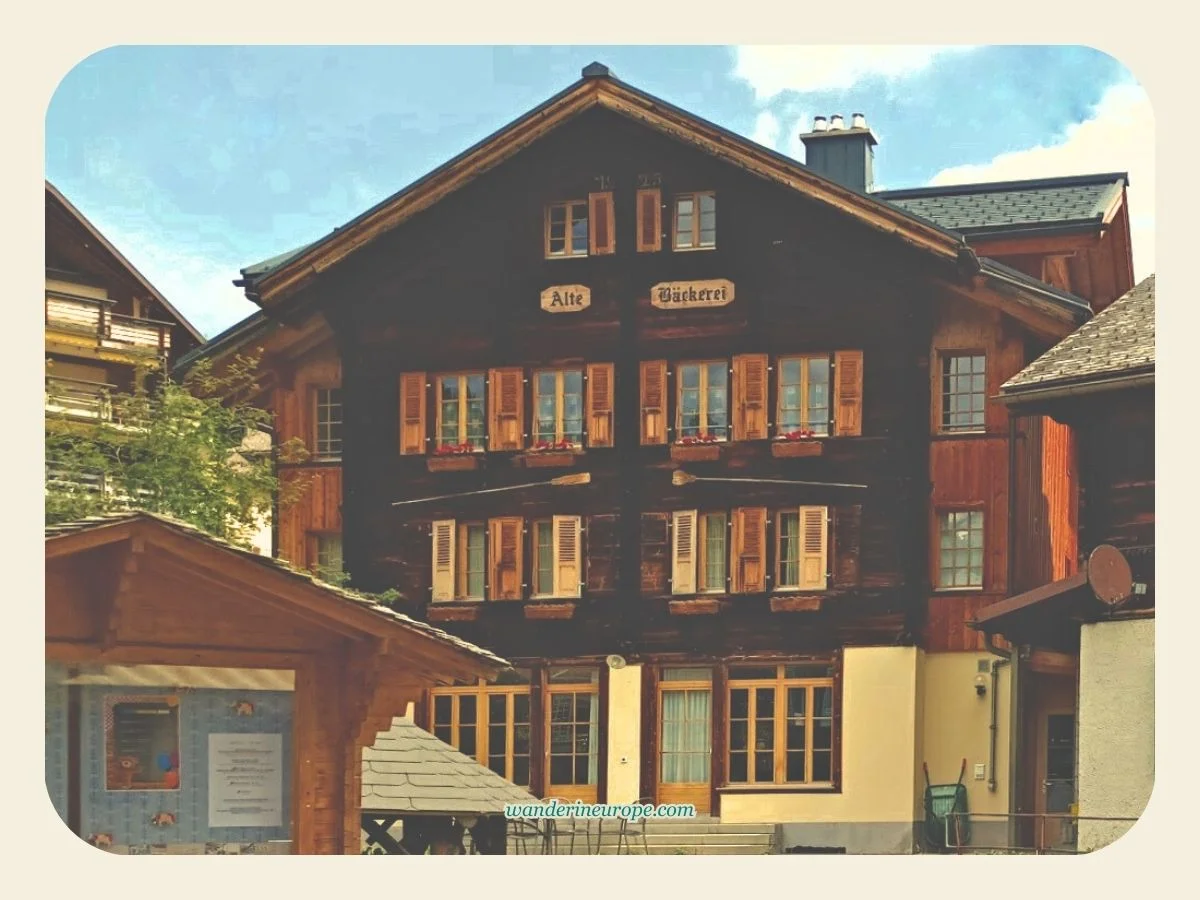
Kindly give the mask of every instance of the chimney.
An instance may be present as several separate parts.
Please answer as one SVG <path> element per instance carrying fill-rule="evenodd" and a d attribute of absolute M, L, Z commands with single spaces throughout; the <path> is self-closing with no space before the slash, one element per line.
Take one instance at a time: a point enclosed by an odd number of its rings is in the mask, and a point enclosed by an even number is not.
<path fill-rule="evenodd" d="M 870 193 L 873 189 L 873 172 L 874 146 L 879 142 L 868 126 L 863 113 L 852 113 L 850 127 L 846 128 L 842 114 L 831 115 L 827 126 L 825 116 L 814 117 L 812 131 L 799 136 L 806 148 L 806 165 L 816 173 L 860 193 Z"/>

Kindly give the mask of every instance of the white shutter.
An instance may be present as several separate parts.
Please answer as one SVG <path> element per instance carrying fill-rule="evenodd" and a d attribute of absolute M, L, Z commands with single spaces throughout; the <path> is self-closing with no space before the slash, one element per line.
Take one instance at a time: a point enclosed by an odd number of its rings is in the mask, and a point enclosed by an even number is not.
<path fill-rule="evenodd" d="M 455 591 L 455 520 L 436 520 L 432 524 L 432 601 L 450 601 L 454 599 Z"/>
<path fill-rule="evenodd" d="M 810 590 L 824 590 L 827 586 L 828 509 L 823 506 L 801 506 L 799 510 L 800 544 L 800 588 Z"/>
<path fill-rule="evenodd" d="M 581 596 L 581 518 L 577 516 L 554 516 L 552 520 L 552 535 L 554 554 L 554 593 L 555 597 L 574 598 Z"/>
<path fill-rule="evenodd" d="M 691 594 L 696 592 L 696 559 L 697 537 L 696 530 L 697 510 L 673 512 L 672 547 L 672 594 Z"/>

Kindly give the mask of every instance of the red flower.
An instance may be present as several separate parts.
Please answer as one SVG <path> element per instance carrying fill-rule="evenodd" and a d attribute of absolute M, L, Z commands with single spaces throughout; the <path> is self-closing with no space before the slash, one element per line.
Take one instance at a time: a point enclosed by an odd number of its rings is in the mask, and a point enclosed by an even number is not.
<path fill-rule="evenodd" d="M 434 450 L 434 454 L 439 456 L 452 455 L 458 455 L 472 453 L 475 449 L 470 442 L 464 442 L 459 444 L 444 444 L 440 445 Z"/>
<path fill-rule="evenodd" d="M 797 441 L 811 439 L 815 436 L 814 431 L 806 429 L 801 429 L 789 432 L 782 434 L 782 439 L 789 441 Z"/>

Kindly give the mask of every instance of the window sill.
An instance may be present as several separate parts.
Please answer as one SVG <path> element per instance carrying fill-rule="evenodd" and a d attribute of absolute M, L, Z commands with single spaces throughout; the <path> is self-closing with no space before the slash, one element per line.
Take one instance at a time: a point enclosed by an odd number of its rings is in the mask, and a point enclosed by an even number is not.
<path fill-rule="evenodd" d="M 480 605 L 478 601 L 461 602 L 457 601 L 437 601 L 430 604 L 426 611 L 426 619 L 431 622 L 442 621 L 474 621 L 478 619 Z"/>
<path fill-rule="evenodd" d="M 984 586 L 978 586 L 937 587 L 934 587 L 933 594 L 940 595 L 966 594 L 968 595 L 986 593 Z"/>
<path fill-rule="evenodd" d="M 719 794 L 726 794 L 780 793 L 811 794 L 830 794 L 841 793 L 840 787 L 832 784 L 816 784 L 812 785 L 794 784 L 729 784 L 716 787 Z"/>
<path fill-rule="evenodd" d="M 717 249 L 715 243 L 715 245 L 690 247 L 671 247 L 671 252 L 691 252 L 714 251 Z"/>
<path fill-rule="evenodd" d="M 569 599 L 559 599 L 548 601 L 540 601 L 527 603 L 524 607 L 524 618 L 529 619 L 569 619 L 574 617 L 577 597 Z"/>

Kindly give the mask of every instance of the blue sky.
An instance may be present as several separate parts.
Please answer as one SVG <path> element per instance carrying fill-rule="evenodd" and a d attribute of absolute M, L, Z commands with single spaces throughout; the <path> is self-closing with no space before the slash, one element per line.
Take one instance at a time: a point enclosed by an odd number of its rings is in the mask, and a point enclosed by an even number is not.
<path fill-rule="evenodd" d="M 212 336 L 255 310 L 231 284 L 241 267 L 313 240 L 387 196 L 574 81 L 585 64 L 600 59 L 622 80 L 803 161 L 798 135 L 809 128 L 813 115 L 863 112 L 877 134 L 876 181 L 879 188 L 1129 170 L 1135 265 L 1139 279 L 1154 270 L 1153 118 L 1146 95 L 1119 61 L 1087 47 L 821 46 L 639 47 L 115 47 L 91 56 L 64 76 L 46 116 L 46 174 L 203 333 Z"/>

